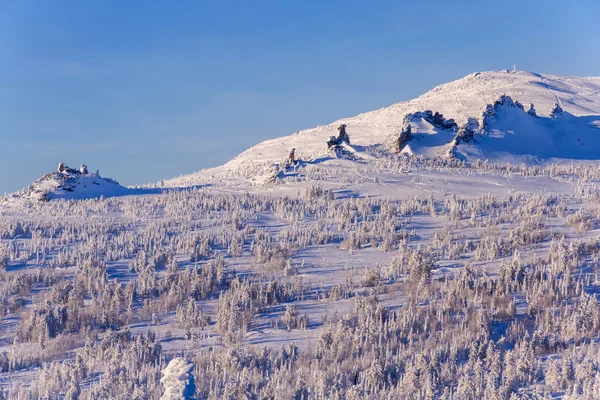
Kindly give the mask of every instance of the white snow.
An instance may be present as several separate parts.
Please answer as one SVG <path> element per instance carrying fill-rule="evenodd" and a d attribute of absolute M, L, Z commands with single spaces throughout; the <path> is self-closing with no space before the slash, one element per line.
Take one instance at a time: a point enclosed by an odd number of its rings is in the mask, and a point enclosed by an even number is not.
<path fill-rule="evenodd" d="M 116 181 L 109 178 L 101 177 L 98 171 L 94 173 L 89 173 L 86 166 L 82 165 L 79 170 L 69 169 L 62 172 L 57 171 L 48 173 L 36 180 L 26 190 L 12 194 L 4 201 L 10 203 L 26 201 L 46 201 L 59 199 L 70 200 L 75 200 L 105 197 L 104 198 L 136 194 L 141 194 L 143 191 L 124 187 Z"/>
<path fill-rule="evenodd" d="M 179 400 L 192 398 L 195 390 L 193 380 L 192 369 L 193 371 L 193 363 L 187 361 L 179 357 L 171 360 L 167 366 L 162 372 L 161 384 L 164 386 L 165 391 L 160 400 Z"/>
<path fill-rule="evenodd" d="M 210 177 L 252 176 L 266 172 L 270 165 L 286 159 L 290 148 L 296 148 L 296 158 L 308 161 L 329 155 L 325 145 L 329 137 L 336 134 L 336 129 L 341 123 L 345 124 L 353 146 L 365 146 L 382 145 L 390 150 L 402 127 L 404 116 L 408 113 L 427 110 L 438 111 L 446 118 L 454 118 L 459 125 L 465 123 L 469 117 L 480 117 L 487 104 L 492 103 L 504 94 L 525 105 L 533 103 L 539 116 L 548 116 L 556 102 L 571 116 L 585 116 L 588 118 L 572 119 L 552 124 L 544 119 L 526 122 L 525 118 L 508 116 L 496 129 L 503 128 L 503 137 L 522 134 L 532 127 L 531 137 L 522 145 L 508 139 L 504 145 L 495 140 L 484 144 L 480 154 L 473 149 L 466 149 L 463 155 L 470 157 L 488 157 L 491 150 L 502 152 L 508 151 L 512 154 L 523 155 L 525 149 L 531 148 L 545 133 L 544 128 L 551 128 L 550 139 L 538 149 L 540 157 L 567 157 L 577 159 L 600 158 L 596 153 L 596 139 L 588 131 L 581 133 L 584 144 L 580 149 L 577 141 L 561 140 L 566 131 L 583 127 L 593 128 L 600 119 L 600 77 L 565 77 L 520 71 L 514 72 L 503 72 L 491 71 L 471 74 L 463 78 L 437 87 L 415 99 L 398 103 L 388 107 L 335 121 L 330 124 L 297 132 L 291 135 L 268 140 L 253 146 L 222 166 L 165 181 L 165 186 L 188 186 L 203 182 Z M 445 144 L 450 134 L 415 141 L 407 151 L 433 157 L 446 149 L 436 148 Z M 430 127 L 420 126 L 421 133 L 434 133 Z M 500 146 L 496 150 L 489 146 Z"/>
<path fill-rule="evenodd" d="M 413 135 L 413 139 L 403 148 L 402 153 L 413 155 L 421 155 L 429 158 L 440 157 L 444 157 L 447 153 L 456 135 L 456 131 L 450 130 L 439 129 L 435 127 L 430 123 L 421 118 L 414 118 L 410 123 Z"/>
<path fill-rule="evenodd" d="M 7 199 L 19 204 L 9 211 L 0 207 L 0 268 L 5 276 L 0 285 L 7 298 L 25 299 L 0 321 L 3 335 L 0 348 L 14 360 L 38 347 L 44 361 L 58 361 L 38 369 L 35 357 L 23 361 L 28 370 L 10 372 L 7 379 L 41 390 L 61 398 L 69 387 L 55 383 L 70 379 L 91 398 L 155 398 L 170 399 L 193 398 L 196 384 L 199 398 L 243 397 L 237 383 L 258 382 L 255 363 L 270 348 L 280 352 L 293 341 L 310 356 L 324 333 L 338 324 L 335 319 L 365 311 L 358 306 L 372 291 L 388 309 L 398 313 L 415 305 L 424 310 L 450 293 L 453 276 L 472 270 L 498 282 L 514 260 L 529 274 L 522 287 L 493 294 L 495 300 L 515 300 L 514 319 L 486 322 L 499 361 L 509 350 L 518 355 L 528 341 L 518 337 L 522 320 L 545 336 L 541 318 L 531 318 L 527 306 L 542 298 L 552 285 L 536 271 L 569 271 L 553 277 L 565 291 L 554 305 L 561 332 L 587 340 L 587 332 L 570 329 L 575 304 L 588 289 L 597 292 L 597 270 L 600 218 L 600 166 L 590 160 L 600 160 L 600 78 L 568 78 L 519 72 L 481 72 L 441 86 L 416 99 L 256 145 L 223 166 L 164 182 L 161 186 L 196 186 L 189 190 L 170 190 L 156 196 L 130 196 L 104 201 L 35 202 L 29 200 L 76 199 L 157 193 L 161 190 L 130 189 L 82 169 L 48 173 L 24 191 Z M 104 308 L 93 305 L 108 303 L 123 337 L 111 342 L 114 333 L 82 320 L 76 322 L 115 351 L 88 345 L 74 333 L 64 328 L 42 348 L 32 333 L 24 345 L 10 347 L 19 332 L 31 330 L 31 310 L 69 301 L 77 298 L 90 319 L 101 320 Z M 422 356 L 419 346 L 428 351 L 479 342 L 468 325 L 471 310 L 495 311 L 479 295 L 487 291 L 469 294 L 469 305 L 456 302 L 456 311 L 439 311 L 450 318 L 463 312 L 455 327 L 452 321 L 431 333 L 420 333 L 398 348 L 391 365 L 397 368 Z M 454 146 L 457 129 L 440 129 L 420 116 L 410 119 L 413 138 L 401 151 L 411 156 L 393 154 L 393 146 L 408 113 L 430 109 L 463 124 L 505 93 L 523 104 L 535 103 L 537 118 L 513 104 L 499 106 L 474 139 Z M 225 294 L 249 295 L 232 284 L 235 277 L 260 287 L 271 282 L 292 284 L 291 294 L 257 308 L 245 305 L 243 317 L 251 316 L 248 326 L 235 323 L 243 315 L 228 305 Z M 266 369 L 261 379 L 286 387 L 293 373 L 314 391 L 313 377 L 327 376 L 339 365 L 318 362 L 291 369 L 297 359 L 287 355 L 281 369 Z M 410 282 L 420 248 L 430 253 L 432 282 Z M 454 363 L 452 374 L 446 360 L 442 368 L 449 378 L 437 387 L 464 387 L 453 378 L 471 380 L 468 362 Z M 575 340 L 565 336 L 564 346 L 531 357 L 540 372 L 549 355 L 565 359 L 577 347 Z M 351 144 L 341 143 L 337 153 L 327 149 L 326 142 L 341 122 L 347 124 Z M 368 377 L 367 364 L 339 351 L 341 364 L 360 368 L 360 377 Z M 306 316 L 307 325 L 285 326 L 288 305 L 293 305 L 299 317 Z M 63 362 L 75 354 L 84 354 L 89 376 L 84 381 L 76 363 Z M 208 319 L 200 325 L 195 314 L 182 314 L 181 302 L 199 308 Z M 524 391 L 546 383 L 539 375 L 518 381 Z M 185 351 L 195 362 L 173 358 L 159 376 L 163 360 Z M 342 344 L 353 342 L 342 334 L 351 325 L 334 331 Z M 289 167 L 285 162 L 293 146 L 298 163 Z M 566 111 L 553 118 L 548 117 L 556 102 Z M 368 318 L 358 326 L 366 335 L 373 331 Z M 241 331 L 238 342 L 226 343 L 225 335 Z M 147 360 L 149 347 L 161 352 L 160 358 Z M 548 165 L 498 165 L 508 161 L 528 164 L 546 161 Z M 599 336 L 597 323 L 589 334 L 590 344 Z M 135 288 L 131 298 L 113 288 Z M 376 339 L 371 357 L 383 354 Z M 197 281 L 185 276 L 193 271 L 201 272 Z M 95 285 L 93 271 L 105 269 Z M 218 318 L 233 324 L 227 333 Z M 127 392 L 134 382 L 141 385 L 134 394 Z M 82 262 L 94 254 L 99 264 Z M 60 282 L 74 281 L 70 292 Z M 437 332 L 449 335 L 437 344 Z M 203 297 L 191 294 L 206 286 Z M 395 377 L 399 392 L 407 388 Z M 542 288 L 536 294 L 531 282 Z M 267 390 L 255 384 L 252 391 Z M 451 149 L 457 159 L 447 159 Z"/>
<path fill-rule="evenodd" d="M 600 159 L 600 132 L 591 126 L 594 116 L 575 116 L 567 112 L 556 118 L 542 117 L 532 117 L 521 109 L 512 107 L 500 107 L 495 119 L 486 130 L 485 135 L 477 135 L 474 143 L 466 145 L 459 145 L 457 150 L 464 158 L 471 159 L 477 158 L 482 159 L 497 160 L 505 162 L 507 157 L 512 157 L 511 162 L 522 161 L 530 157 L 545 159 L 596 160 Z"/>

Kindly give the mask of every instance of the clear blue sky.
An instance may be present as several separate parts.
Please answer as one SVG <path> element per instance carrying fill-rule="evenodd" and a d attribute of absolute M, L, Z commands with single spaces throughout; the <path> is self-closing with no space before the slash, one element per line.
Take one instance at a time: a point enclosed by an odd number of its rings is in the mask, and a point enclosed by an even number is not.
<path fill-rule="evenodd" d="M 520 69 L 567 75 L 600 76 L 600 0 L 552 1 L 397 1 L 310 0 L 246 1 L 122 1 L 92 0 L 60 1 L 0 0 L 0 192 L 21 189 L 62 161 L 75 167 L 82 163 L 125 184 L 152 182 L 220 164 L 257 142 L 415 97 L 432 87 L 476 71 L 509 68 L 516 63 Z"/>

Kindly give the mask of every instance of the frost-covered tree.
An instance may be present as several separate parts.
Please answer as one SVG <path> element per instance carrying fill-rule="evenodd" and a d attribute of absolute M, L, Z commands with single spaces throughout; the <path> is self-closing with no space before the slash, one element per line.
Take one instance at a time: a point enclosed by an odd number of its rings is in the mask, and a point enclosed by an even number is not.
<path fill-rule="evenodd" d="M 182 400 L 194 398 L 195 390 L 194 377 L 192 372 L 194 367 L 193 363 L 187 361 L 179 357 L 171 360 L 167 366 L 162 372 L 161 384 L 163 384 L 164 392 L 160 400 Z"/>

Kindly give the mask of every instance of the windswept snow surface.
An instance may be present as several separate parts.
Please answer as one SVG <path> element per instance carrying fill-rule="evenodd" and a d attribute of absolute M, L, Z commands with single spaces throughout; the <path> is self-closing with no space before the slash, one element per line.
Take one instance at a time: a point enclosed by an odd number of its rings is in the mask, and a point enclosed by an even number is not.
<path fill-rule="evenodd" d="M 453 118 L 460 125 L 465 123 L 469 117 L 480 118 L 487 104 L 491 104 L 501 96 L 506 95 L 528 107 L 533 102 L 539 117 L 548 117 L 555 103 L 559 103 L 568 115 L 561 120 L 550 121 L 546 118 L 535 119 L 528 115 L 500 115 L 489 137 L 459 152 L 465 158 L 486 158 L 491 156 L 499 161 L 512 160 L 520 162 L 537 161 L 541 158 L 564 157 L 572 159 L 599 159 L 597 140 L 600 130 L 595 129 L 600 122 L 600 77 L 565 77 L 525 72 L 504 72 L 492 71 L 472 74 L 458 80 L 436 87 L 418 98 L 314 128 L 301 131 L 288 136 L 272 139 L 258 144 L 242 153 L 222 166 L 173 179 L 163 182 L 167 186 L 189 186 L 206 180 L 208 176 L 217 177 L 240 175 L 251 176 L 286 158 L 291 148 L 296 148 L 296 158 L 310 161 L 328 155 L 325 143 L 330 136 L 336 134 L 336 128 L 342 123 L 347 124 L 352 145 L 365 147 L 381 145 L 390 150 L 402 127 L 404 118 L 407 113 L 429 110 L 440 112 L 447 118 Z M 451 134 L 447 131 L 442 135 L 435 135 L 424 141 L 416 140 L 406 151 L 429 157 L 444 153 Z M 423 126 L 421 133 L 440 133 Z M 501 142 L 499 138 L 508 139 Z"/>

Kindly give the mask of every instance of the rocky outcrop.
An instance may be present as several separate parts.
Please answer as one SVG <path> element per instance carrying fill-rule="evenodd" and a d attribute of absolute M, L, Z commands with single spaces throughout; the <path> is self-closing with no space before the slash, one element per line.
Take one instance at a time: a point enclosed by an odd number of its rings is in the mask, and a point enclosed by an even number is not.
<path fill-rule="evenodd" d="M 410 123 L 405 123 L 405 124 L 401 130 L 400 134 L 395 143 L 395 149 L 396 153 L 400 153 L 406 144 L 413 138 L 412 129 Z"/>
<path fill-rule="evenodd" d="M 98 197 L 103 196 L 107 197 L 112 196 L 129 194 L 131 190 L 122 186 L 117 182 L 108 178 L 102 178 L 97 170 L 95 173 L 89 173 L 86 165 L 82 165 L 77 169 L 71 168 L 64 163 L 60 163 L 56 171 L 48 173 L 35 181 L 26 190 L 11 195 L 16 198 L 44 201 L 61 198 L 68 199 L 77 199 Z"/>
<path fill-rule="evenodd" d="M 495 120 L 497 112 L 501 107 L 505 107 L 516 108 L 524 111 L 523 105 L 517 101 L 513 101 L 511 97 L 506 95 L 502 95 L 492 104 L 488 104 L 482 114 L 482 119 L 481 117 L 482 125 L 482 129 L 486 129 L 489 124 Z"/>
<path fill-rule="evenodd" d="M 550 117 L 553 118 L 557 118 L 563 116 L 565 112 L 562 108 L 558 103 L 555 103 L 553 109 L 551 110 Z"/>
<path fill-rule="evenodd" d="M 454 158 L 456 156 L 455 151 L 458 145 L 462 143 L 470 143 L 474 142 L 474 135 L 479 132 L 480 128 L 478 119 L 471 117 L 469 117 L 467 122 L 459 128 L 457 134 L 454 139 L 451 146 L 448 150 L 447 156 L 450 158 Z"/>
<path fill-rule="evenodd" d="M 466 123 L 460 127 L 455 138 L 456 146 L 460 143 L 470 143 L 474 141 L 474 136 L 479 130 L 479 122 L 477 118 L 470 117 Z"/>
<path fill-rule="evenodd" d="M 406 114 L 403 120 L 403 125 L 399 135 L 395 142 L 394 147 L 396 153 L 400 153 L 403 149 L 414 137 L 413 127 L 412 127 L 411 122 L 417 123 L 419 120 L 424 121 L 432 125 L 436 129 L 444 131 L 456 131 L 458 127 L 454 119 L 448 119 L 444 118 L 443 114 L 429 110 Z"/>
<path fill-rule="evenodd" d="M 350 145 L 350 138 L 346 130 L 347 125 L 346 124 L 342 124 L 337 128 L 338 132 L 338 136 L 330 136 L 328 142 L 327 140 L 327 145 L 330 150 L 334 150 L 339 148 L 340 145 L 344 142 L 345 142 Z"/>
<path fill-rule="evenodd" d="M 347 124 L 342 124 L 337 128 L 338 130 L 338 140 L 340 143 L 343 142 L 350 144 L 350 140 L 349 136 L 346 131 Z"/>
<path fill-rule="evenodd" d="M 424 110 L 426 111 L 411 113 L 407 114 L 404 119 L 404 125 L 416 118 L 420 118 L 428 122 L 437 128 L 445 130 L 456 130 L 458 127 L 454 119 L 448 119 L 444 118 L 443 114 L 436 112 L 434 113 L 430 110 Z"/>

